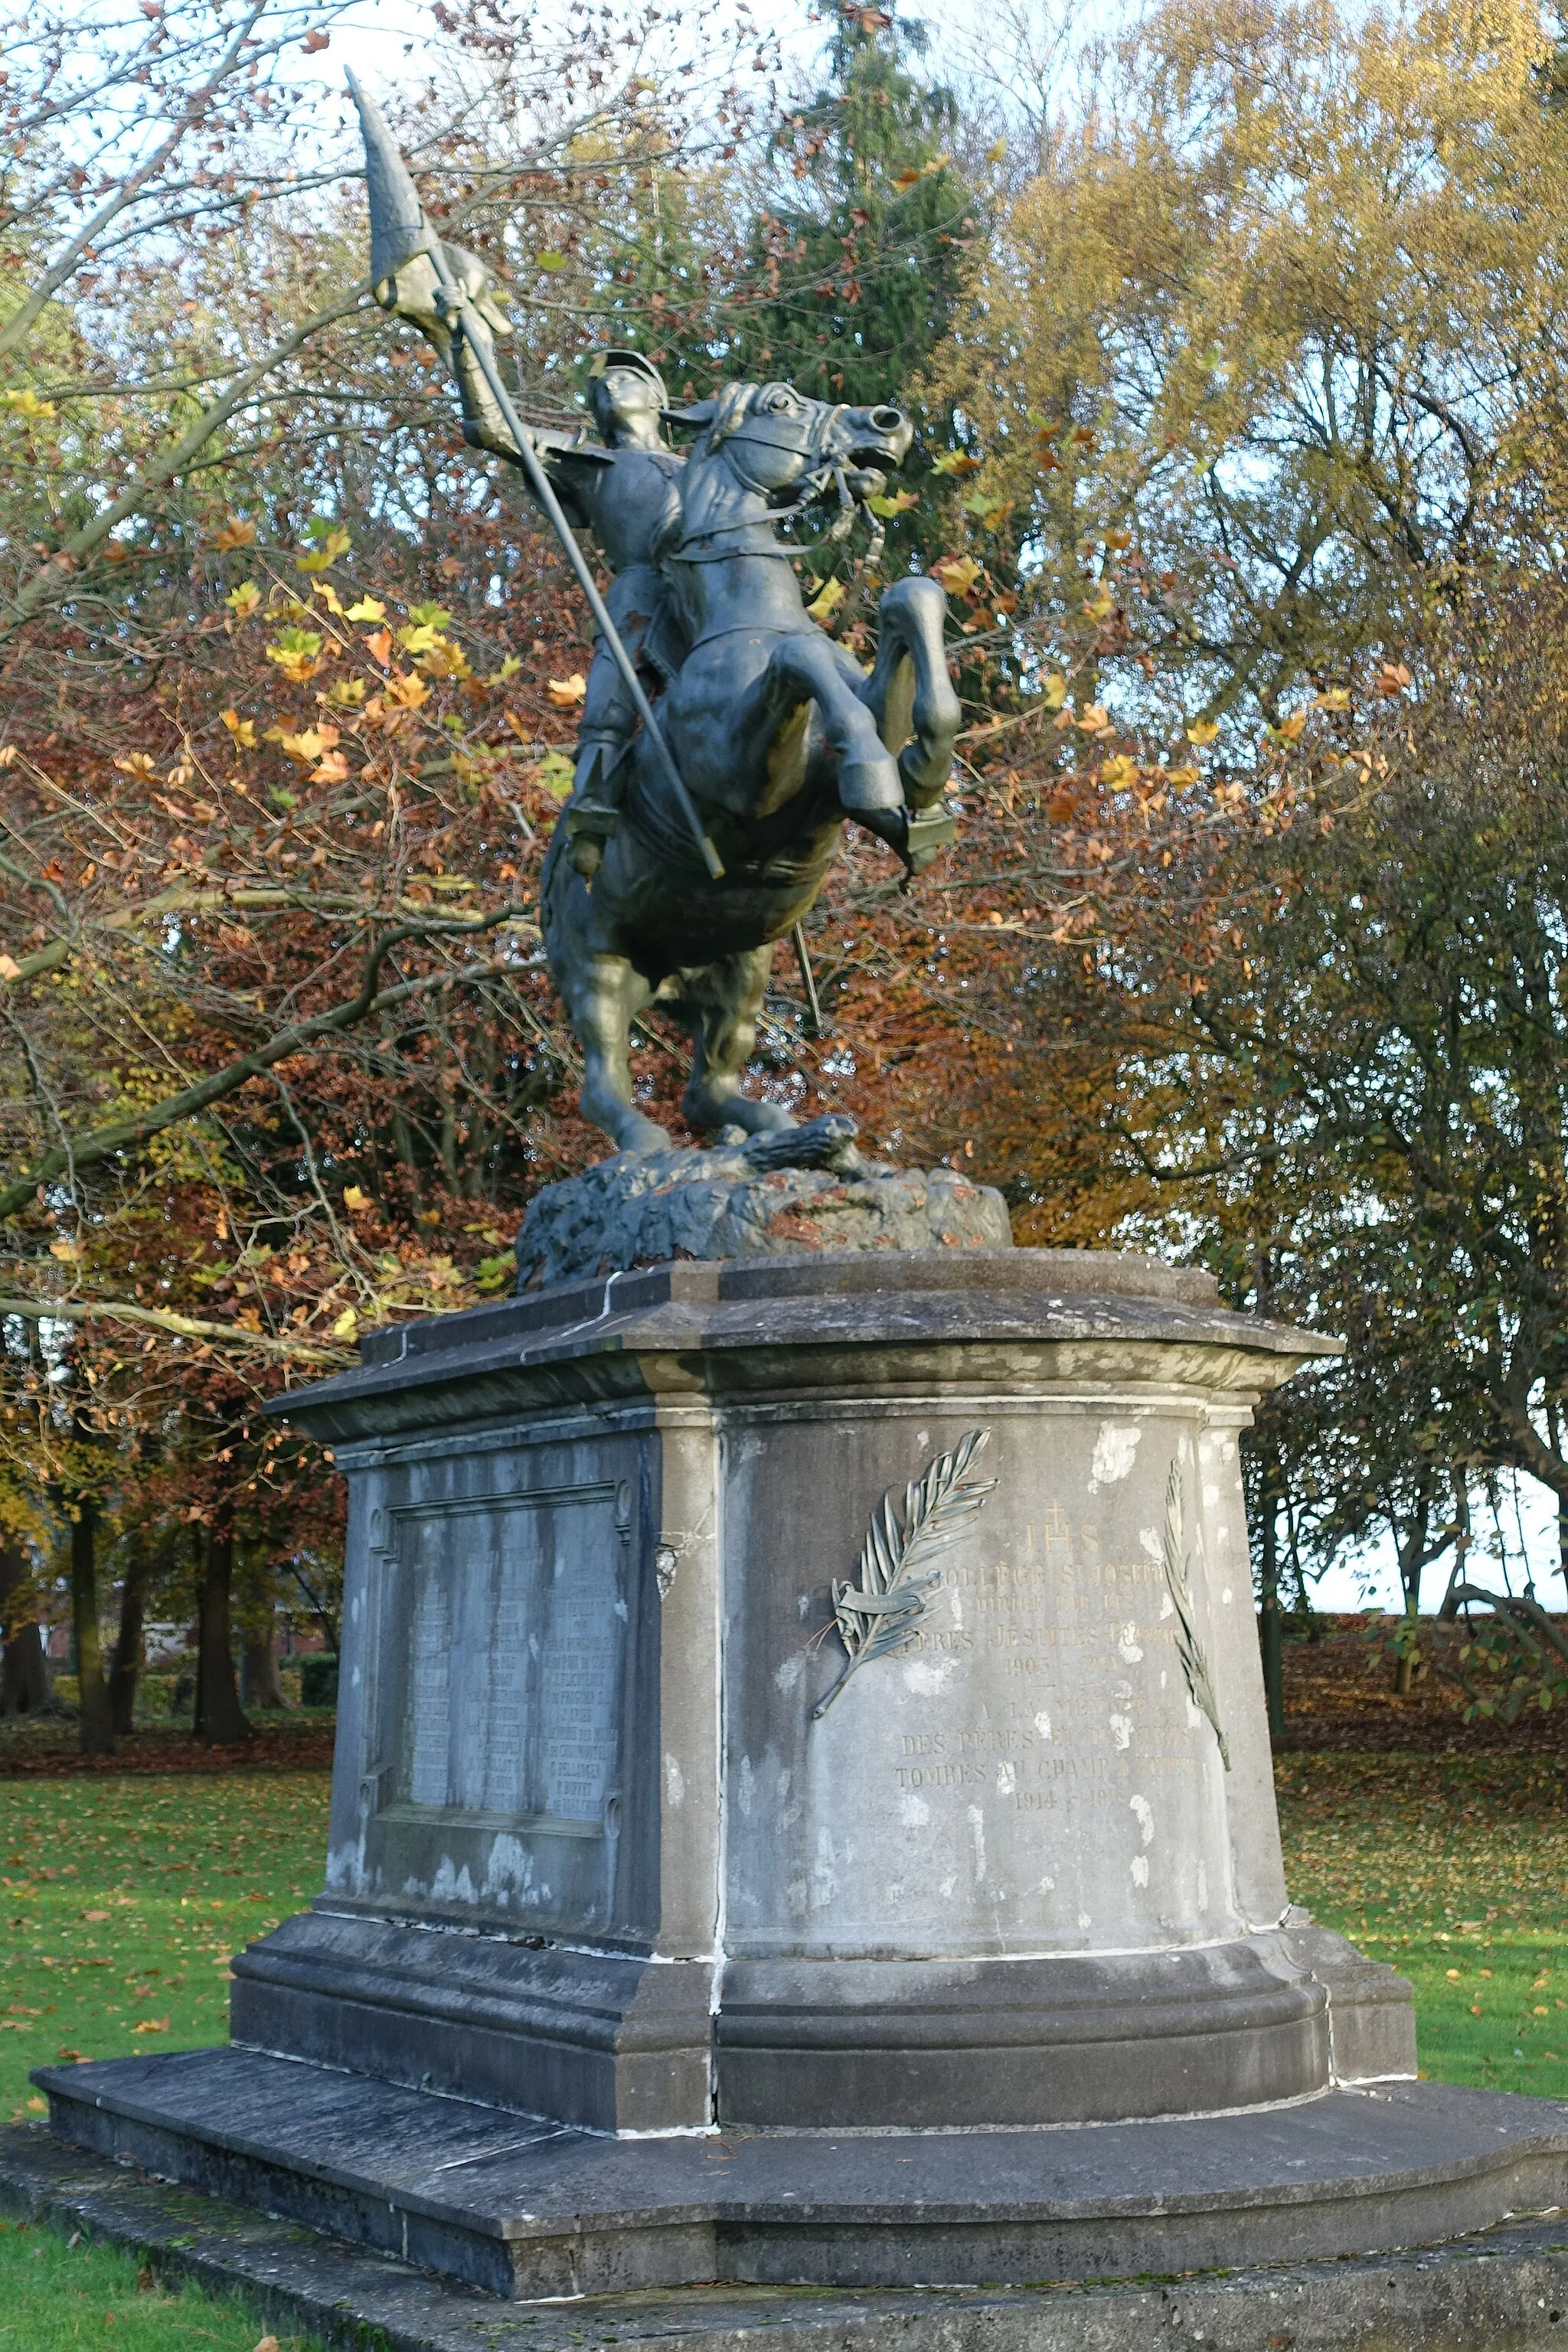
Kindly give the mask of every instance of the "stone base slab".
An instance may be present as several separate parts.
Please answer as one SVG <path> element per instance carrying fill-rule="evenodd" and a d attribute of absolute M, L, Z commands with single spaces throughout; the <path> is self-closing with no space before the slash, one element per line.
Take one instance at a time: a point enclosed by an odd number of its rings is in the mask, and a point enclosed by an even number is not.
<path fill-rule="evenodd" d="M 1328 2094 L 1293 2105 L 1247 2114 L 1066 2129 L 604 2137 L 525 2122 L 504 2112 L 241 2050 L 217 2049 L 38 2070 L 58 2136 L 93 2151 L 511 2298 L 620 2294 L 709 2284 L 850 2289 L 1101 2279 L 1321 2259 L 1450 2238 L 1568 2200 L 1568 2105 L 1427 2084 Z"/>
<path fill-rule="evenodd" d="M 216 2297 L 237 2296 L 266 2327 L 360 2352 L 581 2352 L 581 2347 L 648 2346 L 648 2352 L 752 2352 L 763 2329 L 786 2352 L 1126 2352 L 1129 2346 L 1201 2345 L 1205 2352 L 1529 2352 L 1561 2341 L 1568 2326 L 1568 2225 L 1562 2217 L 1512 2223 L 1441 2246 L 1299 2265 L 1084 2285 L 842 2291 L 717 2285 L 547 2303 L 505 2303 L 397 2261 L 186 2189 L 174 2188 L 55 2141 L 40 2126 L 0 2128 L 0 2210 L 121 2248 L 169 2284 L 192 2280 Z"/>

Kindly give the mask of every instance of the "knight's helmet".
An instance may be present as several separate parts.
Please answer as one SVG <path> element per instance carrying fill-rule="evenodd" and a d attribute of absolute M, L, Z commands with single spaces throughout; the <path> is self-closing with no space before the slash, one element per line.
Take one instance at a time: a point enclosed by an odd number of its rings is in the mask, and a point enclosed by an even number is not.
<path fill-rule="evenodd" d="M 594 353 L 587 371 L 587 402 L 601 434 L 607 439 L 611 437 L 617 422 L 606 379 L 612 369 L 636 374 L 648 383 L 656 392 L 659 411 L 668 412 L 669 404 L 668 389 L 659 370 L 643 354 L 629 349 L 609 347 Z"/>
<path fill-rule="evenodd" d="M 437 278 L 458 283 L 495 336 L 509 336 L 511 324 L 497 301 L 487 265 L 467 249 L 441 239 L 428 223 L 415 184 L 379 107 L 349 68 L 345 78 L 359 115 L 363 140 L 371 234 L 371 281 L 376 300 L 384 309 L 414 317 L 444 350 L 449 341 L 427 315 L 424 289 L 405 288 L 400 299 L 399 272 L 406 273 L 417 256 L 426 257 Z"/>

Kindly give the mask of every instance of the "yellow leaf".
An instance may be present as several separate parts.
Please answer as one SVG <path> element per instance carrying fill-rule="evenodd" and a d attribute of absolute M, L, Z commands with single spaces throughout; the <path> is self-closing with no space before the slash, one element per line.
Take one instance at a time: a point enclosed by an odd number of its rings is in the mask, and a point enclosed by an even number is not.
<path fill-rule="evenodd" d="M 1108 731 L 1111 724 L 1108 712 L 1103 706 L 1092 704 L 1088 706 L 1077 722 L 1081 730 L 1091 735 Z"/>
<path fill-rule="evenodd" d="M 1200 720 L 1190 723 L 1185 730 L 1186 739 L 1195 747 L 1202 748 L 1213 742 L 1220 732 L 1218 722 L 1212 720 Z"/>
<path fill-rule="evenodd" d="M 385 699 L 404 709 L 416 709 L 429 698 L 430 688 L 416 677 L 395 673 L 384 689 Z"/>
<path fill-rule="evenodd" d="M 1267 730 L 1271 740 L 1289 742 L 1298 740 L 1306 726 L 1306 716 L 1304 711 L 1299 710 L 1290 714 L 1278 728 L 1271 727 Z"/>
<path fill-rule="evenodd" d="M 894 188 L 900 192 L 905 192 L 918 184 L 921 176 L 920 170 L 909 169 L 898 174 L 893 182 Z"/>
<path fill-rule="evenodd" d="M 1122 789 L 1135 782 L 1139 773 L 1138 762 L 1128 755 L 1115 755 L 1105 761 L 1101 772 L 1103 782 L 1112 789 Z"/>
<path fill-rule="evenodd" d="M 257 740 L 254 720 L 241 719 L 237 709 L 227 709 L 221 713 L 222 721 L 230 735 L 237 749 L 250 749 L 256 747 Z"/>
<path fill-rule="evenodd" d="M 336 730 L 320 730 L 312 726 L 298 733 L 278 731 L 276 738 L 286 755 L 302 766 L 311 766 L 328 746 L 328 739 L 336 740 Z"/>
<path fill-rule="evenodd" d="M 1007 152 L 1007 139 L 1004 136 L 996 139 L 986 152 L 985 160 L 992 163 L 999 163 L 1005 159 Z"/>
<path fill-rule="evenodd" d="M 1199 771 L 1194 766 L 1184 765 L 1169 769 L 1166 772 L 1169 782 L 1179 787 L 1188 787 L 1198 782 Z"/>
<path fill-rule="evenodd" d="M 349 761 L 341 751 L 331 751 L 327 753 L 310 772 L 310 782 L 321 783 L 342 782 L 350 775 Z"/>
<path fill-rule="evenodd" d="M 21 967 L 6 953 L 0 953 L 0 979 L 9 982 L 21 977 Z"/>
<path fill-rule="evenodd" d="M 566 680 L 548 679 L 546 687 L 548 698 L 556 708 L 569 708 L 582 703 L 585 699 L 586 680 L 582 673 L 573 673 Z"/>
<path fill-rule="evenodd" d="M 891 520 L 900 513 L 908 510 L 919 503 L 917 494 L 905 490 L 900 490 L 886 496 L 868 497 L 864 502 L 871 512 L 883 520 Z"/>
<path fill-rule="evenodd" d="M 224 601 L 240 618 L 247 617 L 258 609 L 262 601 L 261 592 L 255 581 L 247 581 L 231 592 Z"/>
<path fill-rule="evenodd" d="M 548 273 L 552 274 L 566 267 L 567 256 L 558 251 L 546 249 L 534 256 L 537 266 Z"/>
<path fill-rule="evenodd" d="M 984 567 L 973 557 L 947 557 L 931 566 L 931 575 L 944 590 L 952 594 L 967 594 L 981 576 Z"/>
<path fill-rule="evenodd" d="M 1348 688 L 1324 690 L 1314 697 L 1314 707 L 1329 712 L 1346 712 L 1351 707 L 1351 698 Z"/>
<path fill-rule="evenodd" d="M 1061 710 L 1065 704 L 1068 693 L 1068 680 L 1061 672 L 1052 672 L 1047 679 L 1043 696 L 1044 707 L 1053 712 Z"/>
<path fill-rule="evenodd" d="M 20 390 L 9 390 L 0 396 L 0 404 L 16 414 L 30 418 L 53 416 L 57 412 L 53 404 L 40 399 L 30 388 Z"/>
<path fill-rule="evenodd" d="M 357 1212 L 369 1206 L 369 1198 L 362 1189 L 356 1185 L 349 1185 L 344 1188 L 342 1198 L 345 1205 L 351 1212 Z"/>
<path fill-rule="evenodd" d="M 329 691 L 329 698 L 336 707 L 355 708 L 363 701 L 367 690 L 366 682 L 362 678 L 334 680 Z"/>
<path fill-rule="evenodd" d="M 354 1337 L 358 1328 L 357 1310 L 351 1306 L 338 1316 L 331 1326 L 331 1336 L 340 1340 L 347 1341 Z"/>
<path fill-rule="evenodd" d="M 386 607 L 384 603 L 373 597 L 367 595 L 362 597 L 353 604 L 347 608 L 345 617 L 353 622 L 380 621 L 384 618 Z"/>
<path fill-rule="evenodd" d="M 822 583 L 817 593 L 805 607 L 807 616 L 820 623 L 826 623 L 844 599 L 846 593 L 844 583 L 837 579 L 830 579 Z"/>
<path fill-rule="evenodd" d="M 295 560 L 297 567 L 310 574 L 323 572 L 347 551 L 352 543 L 351 535 L 345 529 L 332 528 L 313 548 L 297 553 Z"/>
<path fill-rule="evenodd" d="M 1086 615 L 1099 622 L 1108 617 L 1113 608 L 1114 599 L 1109 584 L 1102 582 L 1094 598 L 1084 602 L 1082 608 Z"/>
<path fill-rule="evenodd" d="M 945 451 L 938 454 L 932 462 L 932 470 L 942 476 L 963 477 L 979 471 L 982 461 L 974 456 L 960 451 Z"/>
<path fill-rule="evenodd" d="M 29 2096 L 26 2104 L 26 2111 L 33 2114 L 43 2115 L 47 2114 L 47 2105 L 45 2099 L 37 2095 Z"/>
<path fill-rule="evenodd" d="M 344 609 L 334 587 L 329 582 L 320 581 L 315 583 L 314 593 L 325 604 L 328 610 L 336 616 L 345 617 Z"/>
<path fill-rule="evenodd" d="M 560 751 L 552 750 L 546 753 L 537 771 L 537 782 L 556 800 L 564 800 L 570 793 L 574 784 L 574 772 L 573 761 Z"/>
<path fill-rule="evenodd" d="M 254 522 L 230 517 L 215 535 L 214 544 L 219 551 L 227 552 L 254 543 L 257 538 L 257 527 Z"/>
<path fill-rule="evenodd" d="M 52 1242 L 49 1245 L 49 1254 L 59 1260 L 68 1263 L 79 1262 L 85 1255 L 82 1246 L 78 1241 L 67 1239 Z"/>
<path fill-rule="evenodd" d="M 136 2021 L 132 2030 L 133 2033 L 142 2034 L 162 2033 L 170 2031 L 171 2020 L 168 2016 L 161 2020 L 150 2019 Z"/>
<path fill-rule="evenodd" d="M 442 642 L 437 631 L 427 625 L 409 625 L 399 629 L 396 634 L 396 642 L 407 654 L 416 655 L 424 652 Z"/>

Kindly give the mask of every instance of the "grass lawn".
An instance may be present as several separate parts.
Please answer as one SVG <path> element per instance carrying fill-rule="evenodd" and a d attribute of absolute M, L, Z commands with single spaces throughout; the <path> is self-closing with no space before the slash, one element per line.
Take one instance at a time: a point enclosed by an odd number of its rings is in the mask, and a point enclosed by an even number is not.
<path fill-rule="evenodd" d="M 84 2343 L 111 2347 L 111 2352 L 253 2352 L 259 2340 L 272 2352 L 310 2352 L 305 2338 L 266 2336 L 256 2320 L 233 2305 L 212 2303 L 193 2287 L 177 2294 L 166 2293 L 132 2260 L 84 2241 L 71 2245 L 51 2230 L 0 2221 L 0 2352 L 78 2352 Z"/>
<path fill-rule="evenodd" d="M 230 1773 L 0 1780 L 0 2118 L 44 2109 L 27 2081 L 28 2069 L 43 2063 L 214 2043 L 226 2038 L 229 1958 L 246 1943 L 304 1906 L 322 1883 L 329 1781 L 324 1771 Z"/>
<path fill-rule="evenodd" d="M 1415 1984 L 1420 2072 L 1434 2079 L 1564 2099 L 1568 2089 L 1568 1759 L 1492 1749 L 1467 1755 L 1301 1753 L 1278 1758 L 1275 1770 L 1291 1896 L 1373 1957 L 1392 1963 Z"/>

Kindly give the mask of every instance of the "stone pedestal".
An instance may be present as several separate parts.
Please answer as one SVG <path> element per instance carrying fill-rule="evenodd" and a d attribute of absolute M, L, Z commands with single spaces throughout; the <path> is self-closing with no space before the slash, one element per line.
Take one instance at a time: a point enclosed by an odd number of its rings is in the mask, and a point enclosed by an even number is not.
<path fill-rule="evenodd" d="M 352 1484 L 349 1586 L 327 1892 L 237 1963 L 236 2041 L 601 2130 L 1015 2126 L 1209 2111 L 1299 2097 L 1331 2079 L 1330 1970 L 1311 1965 L 1286 1914 L 1236 1445 L 1253 1402 L 1316 1348 L 1307 1337 L 1220 1310 L 1209 1278 L 1125 1256 L 973 1250 L 661 1266 L 370 1339 L 363 1369 L 293 1401 L 292 1416 L 331 1443 Z M 1341 2035 L 1340 2071 L 1412 2072 L 1409 2026 L 1363 2064 L 1361 1984 Z"/>
<path fill-rule="evenodd" d="M 512 2294 L 558 2294 L 730 2278 L 846 2286 L 1113 2273 L 1359 2251 L 1452 2233 L 1568 2189 L 1559 2111 L 1416 2082 L 1409 1986 L 1288 1906 L 1276 1821 L 1236 1444 L 1254 1403 L 1321 1343 L 1219 1308 L 1207 1278 L 1128 1255 L 946 1248 L 675 1264 L 617 1274 L 369 1339 L 361 1369 L 289 1401 L 291 1416 L 330 1444 L 351 1483 L 348 1585 L 327 1885 L 314 1904 L 235 1961 L 231 2049 L 43 2071 L 57 2129 L 94 2147 Z"/>

